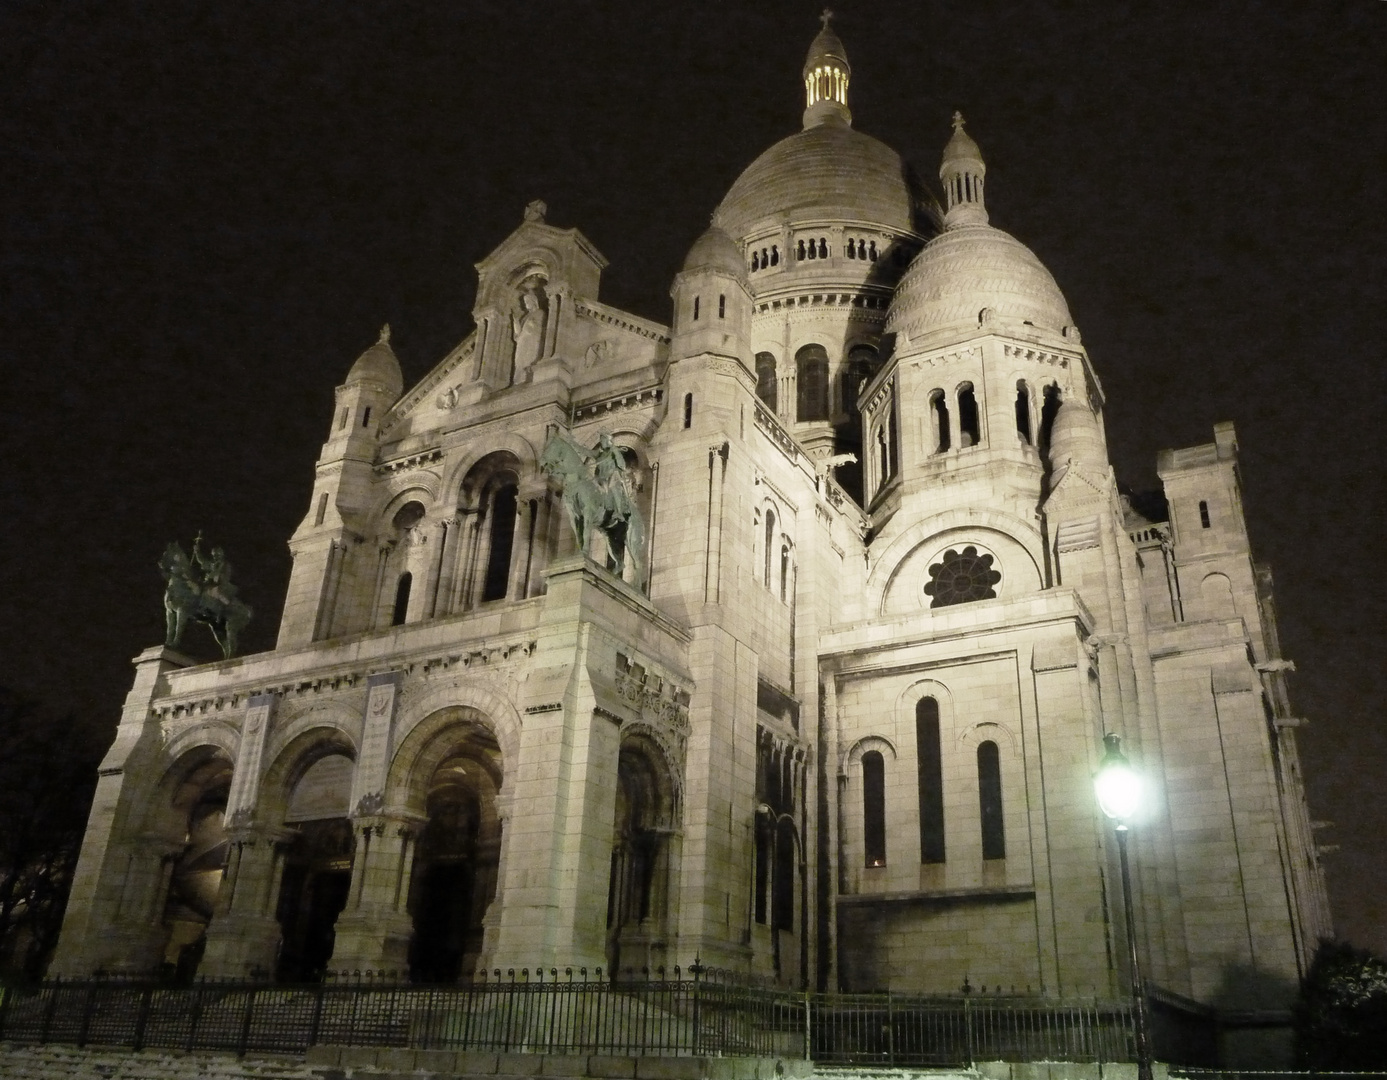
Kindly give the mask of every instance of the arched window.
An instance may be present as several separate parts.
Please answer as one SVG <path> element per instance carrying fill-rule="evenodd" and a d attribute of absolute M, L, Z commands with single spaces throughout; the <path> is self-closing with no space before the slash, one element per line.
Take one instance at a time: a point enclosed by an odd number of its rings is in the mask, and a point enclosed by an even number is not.
<path fill-rule="evenodd" d="M 998 746 L 994 741 L 982 741 L 977 748 L 977 758 L 983 859 L 1000 859 L 1005 857 L 1005 843 L 1001 777 Z"/>
<path fill-rule="evenodd" d="M 760 269 L 759 254 L 755 251 L 753 251 L 751 263 L 751 270 L 754 272 Z"/>
<path fill-rule="evenodd" d="M 940 390 L 934 390 L 929 397 L 936 445 L 935 452 L 941 453 L 951 449 L 949 413 L 944 392 Z"/>
<path fill-rule="evenodd" d="M 492 499 L 490 533 L 490 546 L 481 600 L 486 601 L 504 599 L 507 595 L 517 511 L 517 485 L 509 484 L 496 491 Z"/>
<path fill-rule="evenodd" d="M 870 751 L 862 755 L 865 865 L 870 868 L 886 866 L 886 849 L 884 759 L 879 751 Z"/>
<path fill-rule="evenodd" d="M 350 409 L 344 406 L 341 412 L 338 427 L 339 430 L 346 428 L 349 419 Z"/>
<path fill-rule="evenodd" d="M 944 807 L 943 802 L 939 707 L 936 698 L 924 697 L 916 704 L 916 723 L 921 862 L 926 864 L 941 863 L 945 860 Z"/>
<path fill-rule="evenodd" d="M 694 397 L 692 393 L 686 393 L 683 405 L 683 427 L 688 430 L 692 425 Z"/>
<path fill-rule="evenodd" d="M 788 601 L 790 566 L 790 550 L 788 545 L 783 545 L 781 549 L 780 570 L 780 598 L 783 603 Z"/>
<path fill-rule="evenodd" d="M 756 392 L 759 399 L 763 401 L 773 412 L 777 410 L 778 396 L 776 360 L 773 354 L 766 352 L 756 354 L 755 363 L 757 382 Z"/>
<path fill-rule="evenodd" d="M 1030 392 L 1024 380 L 1018 380 L 1016 387 L 1015 415 L 1017 432 L 1023 442 L 1030 444 L 1032 439 L 1030 408 Z"/>
<path fill-rule="evenodd" d="M 829 258 L 829 249 L 825 238 L 820 238 L 818 242 L 819 250 L 819 258 Z"/>
<path fill-rule="evenodd" d="M 813 260 L 818 259 L 818 249 L 816 241 L 811 238 L 808 242 L 808 259 Z"/>
<path fill-rule="evenodd" d="M 772 588 L 772 563 L 774 546 L 776 521 L 774 512 L 767 509 L 765 517 L 764 558 L 764 583 L 767 589 Z"/>
<path fill-rule="evenodd" d="M 371 407 L 367 406 L 364 411 L 362 424 L 363 428 L 369 427 L 369 425 L 371 414 Z"/>
<path fill-rule="evenodd" d="M 857 345 L 850 350 L 848 362 L 841 376 L 841 394 L 842 410 L 851 417 L 857 411 L 860 391 L 872 377 L 875 372 L 877 357 L 876 350 L 868 345 Z"/>
<path fill-rule="evenodd" d="M 869 260 L 874 261 L 877 259 L 877 250 L 876 241 L 870 241 L 868 255 Z"/>
<path fill-rule="evenodd" d="M 857 259 L 856 246 L 856 240 L 850 237 L 847 242 L 846 254 L 849 259 Z"/>
<path fill-rule="evenodd" d="M 828 420 L 829 416 L 828 387 L 828 372 L 829 362 L 827 352 L 822 345 L 810 344 L 800 349 L 796 355 L 797 383 L 797 418 L 800 422 Z"/>
<path fill-rule="evenodd" d="M 1048 455 L 1052 427 L 1061 403 L 1061 396 L 1059 388 L 1056 384 L 1050 384 L 1044 388 L 1039 431 L 1038 446 L 1041 452 Z"/>
<path fill-rule="evenodd" d="M 412 580 L 412 574 L 407 571 L 400 575 L 398 580 L 392 612 L 391 625 L 396 626 L 404 624 L 408 613 L 409 602 Z"/>
<path fill-rule="evenodd" d="M 805 241 L 801 239 L 798 243 L 797 251 L 799 260 L 804 260 L 806 257 L 806 248 Z"/>
<path fill-rule="evenodd" d="M 779 264 L 779 259 L 778 246 L 773 245 L 771 249 L 771 258 L 770 265 L 774 266 Z"/>
<path fill-rule="evenodd" d="M 965 448 L 977 445 L 980 441 L 980 427 L 979 412 L 973 385 L 966 381 L 958 387 L 958 398 L 960 447 Z"/>

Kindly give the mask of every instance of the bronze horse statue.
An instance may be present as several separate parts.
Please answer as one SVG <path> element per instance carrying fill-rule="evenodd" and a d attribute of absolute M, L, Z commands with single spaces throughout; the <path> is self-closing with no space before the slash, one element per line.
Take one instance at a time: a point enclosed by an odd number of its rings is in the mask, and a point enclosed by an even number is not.
<path fill-rule="evenodd" d="M 237 598 L 237 588 L 230 582 L 231 567 L 220 547 L 214 548 L 209 556 L 202 553 L 200 533 L 195 540 L 191 558 L 175 541 L 169 544 L 159 562 L 160 572 L 167 584 L 164 599 L 166 614 L 166 646 L 172 648 L 179 646 L 186 623 L 190 619 L 208 627 L 226 659 L 231 658 L 235 651 L 239 632 L 247 625 L 253 614 L 251 607 Z"/>
<path fill-rule="evenodd" d="M 608 434 L 602 433 L 595 451 L 585 450 L 560 430 L 550 438 L 539 459 L 541 469 L 561 484 L 563 502 L 580 551 L 585 553 L 591 530 L 597 529 L 606 536 L 615 574 L 622 577 L 628 557 L 635 577 L 639 581 L 645 537 L 643 518 L 632 496 L 629 473 L 621 448 L 615 445 Z"/>

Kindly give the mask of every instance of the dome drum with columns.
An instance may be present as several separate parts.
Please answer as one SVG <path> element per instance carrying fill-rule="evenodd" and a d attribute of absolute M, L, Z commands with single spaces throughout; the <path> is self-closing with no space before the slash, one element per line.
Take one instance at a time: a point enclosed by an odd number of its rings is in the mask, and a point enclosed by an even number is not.
<path fill-rule="evenodd" d="M 1163 453 L 1158 494 L 1128 499 L 1108 462 L 1100 382 L 1057 283 L 1032 251 L 989 223 L 986 202 L 1026 178 L 988 184 L 983 154 L 957 114 L 943 153 L 939 202 L 895 151 L 852 126 L 848 53 L 827 17 L 804 62 L 802 129 L 775 143 L 738 176 L 672 282 L 669 325 L 609 306 L 597 296 L 605 260 L 579 231 L 550 225 L 541 201 L 478 267 L 476 329 L 409 387 L 386 329 L 339 386 L 315 469 L 295 462 L 307 494 L 275 650 L 211 665 L 157 647 L 141 654 L 75 882 L 54 972 L 177 970 L 221 977 L 269 972 L 298 981 L 345 967 L 444 982 L 487 967 L 718 965 L 788 987 L 952 995 L 963 985 L 1013 986 L 1058 1003 L 1122 998 L 1130 982 L 1110 935 L 1126 932 L 1112 880 L 1117 848 L 1091 802 L 1090 778 L 1111 730 L 1150 779 L 1156 801 L 1132 836 L 1139 947 L 1151 985 L 1237 1019 L 1280 1009 L 1329 922 L 1268 592 L 1245 531 L 1232 425 L 1217 425 L 1212 443 Z M 580 551 L 564 501 L 585 498 L 596 521 L 612 496 L 641 522 L 626 559 L 594 528 Z M 558 432 L 578 465 L 541 467 Z"/>

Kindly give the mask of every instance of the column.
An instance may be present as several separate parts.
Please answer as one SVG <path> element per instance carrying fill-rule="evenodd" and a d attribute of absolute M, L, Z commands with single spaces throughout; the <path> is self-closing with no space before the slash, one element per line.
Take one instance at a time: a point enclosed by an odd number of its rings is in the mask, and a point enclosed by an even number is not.
<path fill-rule="evenodd" d="M 227 867 L 218 896 L 218 905 L 207 931 L 206 948 L 197 974 L 223 978 L 269 978 L 274 976 L 281 940 L 281 929 L 275 914 L 286 845 L 294 839 L 296 831 L 282 826 L 271 827 L 252 825 L 227 831 L 231 846 Z"/>
<path fill-rule="evenodd" d="M 442 523 L 445 529 L 444 539 L 441 547 L 440 572 L 435 592 L 433 613 L 434 617 L 444 617 L 452 613 L 454 582 L 456 573 L 460 535 L 463 529 L 463 515 L 453 515 Z"/>
<path fill-rule="evenodd" d="M 397 973 L 397 978 L 407 978 L 413 923 L 406 907 L 418 832 L 426 820 L 403 812 L 355 817 L 356 844 L 348 902 L 336 921 L 334 950 L 329 965 L 330 969 Z"/>

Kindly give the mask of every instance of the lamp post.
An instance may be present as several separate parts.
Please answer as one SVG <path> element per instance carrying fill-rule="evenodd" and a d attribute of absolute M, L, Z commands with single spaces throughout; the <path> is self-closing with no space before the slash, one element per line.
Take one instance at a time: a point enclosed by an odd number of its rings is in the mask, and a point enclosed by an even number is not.
<path fill-rule="evenodd" d="M 1114 822 L 1119 851 L 1126 930 L 1134 1010 L 1134 1023 L 1138 1070 L 1138 1080 L 1152 1080 L 1152 1062 L 1147 1030 L 1146 1001 L 1136 939 L 1128 855 L 1129 822 L 1141 807 L 1144 796 L 1144 780 L 1120 751 L 1120 737 L 1112 732 L 1104 736 L 1106 753 L 1094 778 L 1094 786 L 1099 805 L 1105 815 Z"/>
<path fill-rule="evenodd" d="M 800 971 L 801 989 L 808 990 L 807 958 L 808 954 L 807 923 L 807 885 L 805 852 L 798 826 L 792 814 L 776 811 L 768 804 L 763 802 L 756 807 L 756 815 L 768 820 L 771 826 L 772 858 L 778 860 L 778 828 L 782 821 L 789 824 L 799 858 L 798 867 L 800 882 Z M 775 914 L 773 910 L 771 917 L 774 966 L 778 977 L 780 970 L 779 930 L 775 927 Z M 776 891 L 772 884 L 772 895 Z"/>

